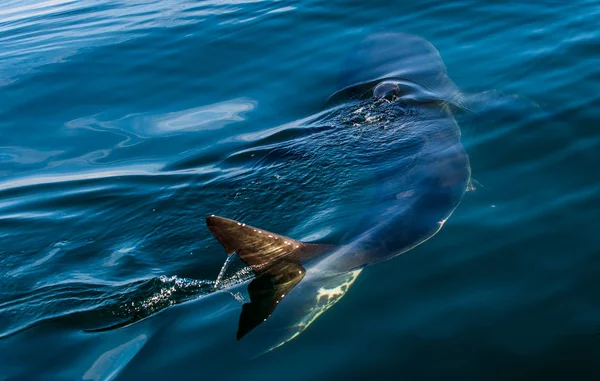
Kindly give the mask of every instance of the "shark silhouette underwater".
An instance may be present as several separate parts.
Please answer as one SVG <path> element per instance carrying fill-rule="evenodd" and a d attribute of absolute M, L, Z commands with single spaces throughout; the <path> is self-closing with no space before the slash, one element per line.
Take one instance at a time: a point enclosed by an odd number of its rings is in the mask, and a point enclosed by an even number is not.
<path fill-rule="evenodd" d="M 246 287 L 250 300 L 242 305 L 237 334 L 238 341 L 249 334 L 268 343 L 272 349 L 296 337 L 329 308 L 343 297 L 365 266 L 395 257 L 426 241 L 437 233 L 459 204 L 470 183 L 471 170 L 468 156 L 461 142 L 460 130 L 452 111 L 465 108 L 466 98 L 450 80 L 438 51 L 426 40 L 412 35 L 389 33 L 371 36 L 359 43 L 345 63 L 339 91 L 330 97 L 323 112 L 313 118 L 309 124 L 322 126 L 319 139 L 331 142 L 342 159 L 321 168 L 318 162 L 311 163 L 311 171 L 344 171 L 348 167 L 369 173 L 371 181 L 358 184 L 355 188 L 360 190 L 355 200 L 360 203 L 362 212 L 351 221 L 343 237 L 336 242 L 318 243 L 303 242 L 234 220 L 214 215 L 206 217 L 207 226 L 229 256 L 237 255 L 256 275 L 250 282 L 237 287 Z"/>

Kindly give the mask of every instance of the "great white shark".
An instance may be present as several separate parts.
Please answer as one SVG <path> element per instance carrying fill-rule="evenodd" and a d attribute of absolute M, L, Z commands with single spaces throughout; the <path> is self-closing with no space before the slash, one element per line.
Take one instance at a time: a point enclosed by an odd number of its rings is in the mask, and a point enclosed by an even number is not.
<path fill-rule="evenodd" d="M 356 185 L 362 191 L 355 201 L 364 204 L 363 211 L 349 222 L 344 236 L 334 242 L 304 242 L 251 225 L 251 221 L 239 221 L 215 215 L 206 216 L 207 226 L 229 256 L 236 255 L 257 275 L 249 282 L 235 287 L 246 288 L 250 299 L 242 305 L 237 332 L 237 340 L 249 335 L 266 344 L 270 350 L 296 337 L 323 313 L 343 297 L 366 266 L 395 257 L 425 242 L 438 232 L 457 207 L 470 184 L 471 172 L 469 158 L 461 141 L 460 130 L 452 112 L 466 107 L 465 97 L 449 78 L 439 53 L 428 41 L 414 35 L 389 33 L 369 37 L 356 46 L 344 66 L 338 91 L 329 98 L 324 111 L 315 118 L 324 129 L 318 138 L 334 142 L 339 157 L 346 159 L 319 168 L 319 161 L 312 163 L 311 171 L 343 171 L 350 165 L 368 173 L 370 181 Z"/>

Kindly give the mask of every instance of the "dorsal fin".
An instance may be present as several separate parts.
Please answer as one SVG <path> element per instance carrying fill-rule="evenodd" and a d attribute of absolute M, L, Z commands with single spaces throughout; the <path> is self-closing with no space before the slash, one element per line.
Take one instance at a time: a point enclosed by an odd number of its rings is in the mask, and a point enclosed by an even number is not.
<path fill-rule="evenodd" d="M 305 243 L 280 235 L 241 223 L 237 221 L 212 215 L 206 218 L 207 226 L 215 237 L 223 246 L 229 256 L 237 252 L 239 258 L 247 264 L 255 271 L 261 273 L 278 261 L 284 259 L 291 263 L 302 263 L 311 258 L 332 249 L 332 245 L 311 244 Z"/>
<path fill-rule="evenodd" d="M 212 233 L 223 246 L 228 255 L 237 253 L 238 257 L 247 264 L 257 273 L 257 277 L 249 284 L 248 289 L 251 301 L 242 306 L 237 335 L 238 340 L 269 318 L 284 297 L 304 278 L 306 271 L 301 264 L 310 259 L 330 251 L 336 247 L 332 245 L 305 243 L 229 219 L 212 215 L 206 218 L 207 225 Z"/>

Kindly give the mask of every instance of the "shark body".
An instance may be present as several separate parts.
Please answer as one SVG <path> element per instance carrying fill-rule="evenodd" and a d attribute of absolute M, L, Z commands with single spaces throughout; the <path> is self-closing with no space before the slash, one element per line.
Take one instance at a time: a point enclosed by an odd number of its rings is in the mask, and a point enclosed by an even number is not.
<path fill-rule="evenodd" d="M 319 139 L 335 142 L 335 149 L 348 161 L 360 162 L 362 170 L 369 174 L 369 181 L 356 186 L 360 191 L 357 201 L 364 204 L 363 212 L 352 219 L 345 234 L 334 242 L 303 242 L 238 221 L 214 215 L 206 217 L 207 226 L 229 255 L 235 254 L 253 270 L 256 276 L 247 286 L 250 302 L 243 304 L 237 334 L 238 341 L 250 333 L 268 344 L 270 350 L 296 337 L 324 312 L 343 297 L 365 266 L 395 257 L 426 241 L 438 232 L 460 202 L 469 185 L 471 170 L 468 156 L 460 140 L 460 130 L 452 114 L 453 107 L 461 107 L 461 94 L 448 78 L 439 54 L 431 44 L 417 37 L 403 34 L 385 34 L 372 37 L 362 42 L 345 68 L 341 89 L 331 97 L 326 110 L 317 117 L 324 131 L 319 131 Z M 334 168 L 330 164 L 312 170 L 343 171 L 348 162 L 337 162 Z"/>

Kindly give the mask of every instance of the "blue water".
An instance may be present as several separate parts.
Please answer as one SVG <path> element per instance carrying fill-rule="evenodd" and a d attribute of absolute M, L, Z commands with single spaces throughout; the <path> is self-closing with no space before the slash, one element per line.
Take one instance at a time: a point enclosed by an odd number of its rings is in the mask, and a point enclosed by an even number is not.
<path fill-rule="evenodd" d="M 0 380 L 258 379 L 262 380 L 351 379 L 462 380 L 595 380 L 600 378 L 600 237 L 598 233 L 600 174 L 600 4 L 595 1 L 564 2 L 430 1 L 415 2 L 249 1 L 4 1 L 0 10 Z M 327 240 L 343 230 L 344 218 L 326 218 L 335 207 L 351 216 L 360 205 L 326 184 L 334 184 L 340 170 L 324 172 L 301 186 L 295 179 L 306 179 L 306 166 L 280 168 L 277 160 L 258 163 L 251 155 L 267 131 L 316 115 L 339 87 L 346 58 L 360 40 L 379 32 L 405 32 L 423 37 L 437 48 L 454 83 L 467 94 L 487 94 L 473 99 L 474 107 L 458 116 L 476 190 L 469 192 L 436 237 L 401 256 L 366 268 L 343 298 L 297 338 L 268 354 L 242 352 L 235 336 L 240 306 L 226 291 L 213 292 L 214 283 L 226 257 L 223 249 L 206 228 L 204 217 L 212 212 L 302 240 Z M 314 149 L 326 159 L 328 146 L 325 142 Z"/>

